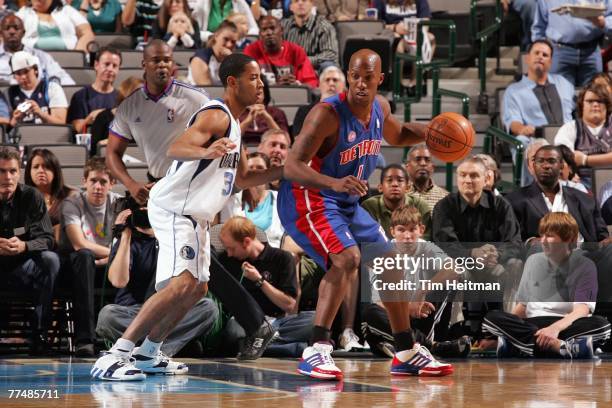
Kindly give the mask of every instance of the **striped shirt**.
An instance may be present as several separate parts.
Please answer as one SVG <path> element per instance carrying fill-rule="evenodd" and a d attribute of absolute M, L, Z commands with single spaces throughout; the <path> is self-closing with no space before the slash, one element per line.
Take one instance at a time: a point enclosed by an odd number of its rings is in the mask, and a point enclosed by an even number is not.
<path fill-rule="evenodd" d="M 161 4 L 156 4 L 155 0 L 137 0 L 135 14 L 136 12 L 134 23 L 129 28 L 132 36 L 136 37 L 137 42 L 144 42 L 145 31 L 149 37 L 151 34 L 153 23 L 157 17 L 158 12 Z"/>
<path fill-rule="evenodd" d="M 407 193 L 415 197 L 417 197 L 426 202 L 433 211 L 433 209 L 438 201 L 447 196 L 450 193 L 445 189 L 436 185 L 430 180 L 429 186 L 424 191 L 420 191 L 416 189 L 414 185 L 410 183 L 407 189 Z"/>
<path fill-rule="evenodd" d="M 317 16 L 311 15 L 302 27 L 298 26 L 292 16 L 281 21 L 285 40 L 298 44 L 304 49 L 314 68 L 318 69 L 323 62 L 329 62 L 338 63 L 338 45 L 335 28 L 322 16 Z"/>

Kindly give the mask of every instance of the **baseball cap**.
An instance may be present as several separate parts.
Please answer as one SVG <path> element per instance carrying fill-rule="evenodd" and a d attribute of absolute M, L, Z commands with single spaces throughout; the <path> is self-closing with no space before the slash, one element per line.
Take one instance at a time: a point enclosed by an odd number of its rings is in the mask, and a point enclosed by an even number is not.
<path fill-rule="evenodd" d="M 39 61 L 37 57 L 27 52 L 23 51 L 18 51 L 11 56 L 10 63 L 12 73 L 26 68 L 30 68 L 35 65 L 39 65 Z"/>

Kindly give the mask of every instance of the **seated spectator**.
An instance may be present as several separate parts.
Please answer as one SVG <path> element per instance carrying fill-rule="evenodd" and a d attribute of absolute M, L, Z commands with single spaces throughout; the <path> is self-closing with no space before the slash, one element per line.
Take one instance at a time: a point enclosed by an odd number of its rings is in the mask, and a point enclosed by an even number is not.
<path fill-rule="evenodd" d="M 45 50 L 80 50 L 88 53 L 87 45 L 96 39 L 92 29 L 86 18 L 78 11 L 70 5 L 63 5 L 62 0 L 33 0 L 31 6 L 24 6 L 16 13 L 23 21 L 25 28 L 24 45 Z"/>
<path fill-rule="evenodd" d="M 465 336 L 457 340 L 449 341 L 439 341 L 448 334 L 448 327 L 450 316 L 450 307 L 447 311 L 436 308 L 437 306 L 427 301 L 424 304 L 424 313 L 411 316 L 411 324 L 416 341 L 427 347 L 432 353 L 440 357 L 466 357 L 470 351 L 470 342 L 469 337 Z M 410 251 L 409 255 L 432 259 L 446 259 L 447 255 L 435 244 L 422 239 L 425 226 L 422 221 L 421 213 L 416 207 L 404 206 L 393 211 L 390 223 L 391 235 L 400 248 Z M 393 358 L 395 350 L 392 340 L 392 332 L 387 313 L 378 291 L 371 286 L 372 298 L 370 303 L 365 303 L 362 314 L 363 318 L 362 329 L 363 336 L 375 354 Z M 417 270 L 411 270 L 409 279 L 427 279 L 431 280 L 438 271 L 421 268 Z M 434 332 L 434 325 L 437 329 L 434 341 L 424 333 Z"/>
<path fill-rule="evenodd" d="M 542 239 L 543 252 L 532 255 L 526 261 L 517 296 L 517 303 L 511 313 L 500 311 L 490 311 L 484 319 L 483 330 L 497 336 L 497 357 L 561 357 L 571 359 L 592 359 L 594 354 L 593 346 L 603 344 L 610 336 L 610 323 L 603 317 L 592 315 L 595 309 L 598 289 L 598 281 L 597 268 L 592 261 L 574 250 L 579 234 L 576 220 L 569 214 L 562 212 L 550 212 L 543 217 L 539 224 L 539 234 Z"/>
<path fill-rule="evenodd" d="M 295 265 L 293 257 L 290 253 L 261 242 L 257 239 L 255 225 L 249 220 L 243 217 L 233 217 L 224 224 L 221 230 L 220 238 L 227 252 L 220 255 L 219 260 L 242 284 L 261 307 L 267 316 L 272 319 L 272 327 L 280 334 L 273 344 L 275 351 L 286 356 L 298 357 L 307 345 L 313 325 L 314 311 L 302 312 L 295 315 L 288 314 L 294 310 L 298 288 Z M 232 320 L 226 329 L 227 335 L 224 339 L 228 342 L 235 341 L 244 336 L 242 328 Z M 268 345 L 268 352 L 272 351 Z"/>
<path fill-rule="evenodd" d="M 361 20 L 365 18 L 365 9 L 370 7 L 370 0 L 315 0 L 314 3 L 318 14 L 321 15 L 331 22 L 340 21 Z"/>
<path fill-rule="evenodd" d="M 574 159 L 574 154 L 566 145 L 560 145 L 556 147 L 558 147 L 561 152 L 563 159 L 563 167 L 560 174 L 560 182 L 561 186 L 566 186 L 574 188 L 579 190 L 586 194 L 589 194 L 589 192 L 585 186 L 581 181 L 578 175 L 578 167 Z"/>
<path fill-rule="evenodd" d="M 152 37 L 162 39 L 167 42 L 170 47 L 174 49 L 178 46 L 183 48 L 192 49 L 198 49 L 202 47 L 202 42 L 200 38 L 200 32 L 198 24 L 191 16 L 191 13 L 187 4 L 187 0 L 164 0 L 152 28 Z"/>
<path fill-rule="evenodd" d="M 577 111 L 577 119 L 566 123 L 560 128 L 555 138 L 555 145 L 565 145 L 573 151 L 575 162 L 579 165 L 578 173 L 585 185 L 590 188 L 592 179 L 590 168 L 595 167 L 607 167 L 612 165 L 612 120 L 612 99 L 605 86 L 591 84 L 582 90 L 578 96 Z"/>
<path fill-rule="evenodd" d="M 76 195 L 77 191 L 71 187 L 64 184 L 63 176 L 59 161 L 55 155 L 48 149 L 36 149 L 31 152 L 25 168 L 24 180 L 26 185 L 36 188 L 43 196 L 47 211 L 52 225 L 54 238 L 57 243 L 60 239 L 61 207 L 64 200 L 69 197 Z"/>
<path fill-rule="evenodd" d="M 551 72 L 561 75 L 573 85 L 577 87 L 583 87 L 590 81 L 593 76 L 602 71 L 602 60 L 599 42 L 606 34 L 610 34 L 612 27 L 608 21 L 611 11 L 610 4 L 606 3 L 607 10 L 597 17 L 587 19 L 575 17 L 570 13 L 561 14 L 551 11 L 556 7 L 564 3 L 542 0 L 538 0 L 533 24 L 531 29 L 533 42 L 546 38 L 554 44 L 554 52 Z"/>
<path fill-rule="evenodd" d="M 360 204 L 383 228 L 388 238 L 391 239 L 391 223 L 392 213 L 397 209 L 402 207 L 411 206 L 417 208 L 421 214 L 422 224 L 426 227 L 422 235 L 429 240 L 431 233 L 431 209 L 425 201 L 413 195 L 406 192 L 408 176 L 406 170 L 399 164 L 390 164 L 382 170 L 378 190 L 381 194 L 368 198 Z"/>
<path fill-rule="evenodd" d="M 536 138 L 532 143 L 527 146 L 524 152 L 524 163 L 527 167 L 527 169 L 531 177 L 535 179 L 534 158 L 535 154 L 540 147 L 551 145 L 545 138 Z"/>
<path fill-rule="evenodd" d="M 225 21 L 233 23 L 237 27 L 238 39 L 237 37 L 236 48 L 238 50 L 244 50 L 245 47 L 253 42 L 250 38 L 247 37 L 249 28 L 247 16 L 245 14 L 236 12 L 232 12 L 226 19 Z"/>
<path fill-rule="evenodd" d="M 426 144 L 422 143 L 411 147 L 406 158 L 405 166 L 409 178 L 406 192 L 424 200 L 429 206 L 433 210 L 438 201 L 445 197 L 449 194 L 447 190 L 436 185 L 433 180 L 434 167 L 431 154 Z"/>
<path fill-rule="evenodd" d="M 229 22 L 223 22 L 209 39 L 207 48 L 200 49 L 196 50 L 195 55 L 190 59 L 189 74 L 189 81 L 194 84 L 199 86 L 214 85 L 221 85 L 221 81 L 219 77 L 219 68 L 223 60 L 234 51 L 236 44 L 238 30 L 234 24 Z"/>
<path fill-rule="evenodd" d="M 22 42 L 25 31 L 22 20 L 18 16 L 11 14 L 2 19 L 0 23 L 0 34 L 2 38 L 2 43 L 0 46 L 0 81 L 16 84 L 16 81 L 12 74 L 12 70 L 10 66 L 10 60 L 13 54 L 19 51 L 25 51 L 38 58 L 39 64 L 39 80 L 46 76 L 50 79 L 58 81 L 63 85 L 74 85 L 75 83 L 68 73 L 56 62 L 50 54 L 36 48 L 29 46 L 25 46 Z"/>
<path fill-rule="evenodd" d="M 0 228 L 0 258 L 5 282 L 4 289 L 25 291 L 35 304 L 35 319 L 32 323 L 32 337 L 29 351 L 33 355 L 46 353 L 48 346 L 47 331 L 51 322 L 52 295 L 59 268 L 59 258 L 52 250 L 54 244 L 52 227 L 42 194 L 35 188 L 20 184 L 20 157 L 17 151 L 0 148 L 0 217 L 2 221 Z"/>
<path fill-rule="evenodd" d="M 143 85 L 144 79 L 131 76 L 127 78 L 120 83 L 117 92 L 117 96 L 112 108 L 108 108 L 103 110 L 97 114 L 91 126 L 90 131 L 92 135 L 91 154 L 95 156 L 98 143 L 104 147 L 107 143 L 109 127 L 114 118 L 115 113 L 118 106 L 125 98 Z"/>
<path fill-rule="evenodd" d="M 530 185 L 508 194 L 506 198 L 511 205 L 518 220 L 523 241 L 538 241 L 539 233 L 538 227 L 540 219 L 550 212 L 568 212 L 576 221 L 579 228 L 578 242 L 599 242 L 608 238 L 608 231 L 594 199 L 586 194 L 573 188 L 560 185 L 560 173 L 564 166 L 561 153 L 557 146 L 543 146 L 538 149 L 533 159 L 535 175 L 535 181 Z"/>
<path fill-rule="evenodd" d="M 192 15 L 197 22 L 200 28 L 202 41 L 207 41 L 209 37 L 231 13 L 242 13 L 248 18 L 248 35 L 259 35 L 259 30 L 256 19 L 253 16 L 251 9 L 245 0 L 233 0 L 229 1 L 217 0 L 190 0 L 189 3 L 191 9 L 193 10 Z"/>
<path fill-rule="evenodd" d="M 80 11 L 87 19 L 95 34 L 102 33 L 118 33 L 122 31 L 122 23 L 121 19 L 122 15 L 122 8 L 121 3 L 117 0 L 73 0 L 71 6 Z"/>
<path fill-rule="evenodd" d="M 288 150 L 291 145 L 291 140 L 289 134 L 282 129 L 270 129 L 262 135 L 257 149 L 258 153 L 262 153 L 268 157 L 270 161 L 270 166 L 275 167 L 279 167 L 284 165 L 287 158 Z M 278 190 L 280 181 L 270 183 L 270 188 L 274 190 Z"/>
<path fill-rule="evenodd" d="M 605 87 L 610 95 L 612 95 L 612 78 L 610 73 L 606 72 L 602 72 L 597 74 L 596 74 L 587 85 L 587 87 L 591 85 L 592 84 L 596 84 Z"/>
<path fill-rule="evenodd" d="M 262 74 L 262 81 L 264 85 L 263 93 L 256 104 L 248 106 L 246 111 L 240 116 L 240 122 L 242 134 L 242 139 L 244 143 L 259 143 L 263 134 L 270 129 L 280 129 L 288 134 L 288 122 L 285 113 L 279 108 L 270 105 L 271 99 L 270 90 L 266 79 Z"/>
<path fill-rule="evenodd" d="M 315 72 L 303 48 L 296 44 L 288 41 L 283 40 L 283 30 L 279 21 L 275 18 L 271 16 L 264 16 L 260 21 L 260 33 L 259 40 L 251 44 L 245 48 L 244 53 L 253 58 L 259 63 L 262 72 L 266 77 L 270 85 L 307 85 L 314 89 L 317 86 L 318 82 Z"/>
<path fill-rule="evenodd" d="M 511 84 L 506 90 L 504 97 L 503 122 L 508 132 L 515 136 L 526 146 L 531 143 L 536 135 L 536 127 L 547 125 L 561 124 L 571 121 L 571 114 L 574 107 L 574 86 L 559 74 L 549 74 L 553 50 L 552 45 L 546 40 L 536 40 L 530 45 L 527 56 L 528 73 L 517 83 Z M 524 163 L 521 175 L 521 186 L 528 184 L 533 180 Z"/>
<path fill-rule="evenodd" d="M 118 94 L 114 86 L 114 82 L 120 69 L 121 61 L 121 53 L 115 49 L 102 47 L 96 55 L 94 66 L 96 77 L 94 83 L 86 86 L 73 95 L 68 110 L 68 123 L 71 123 L 77 133 L 88 133 L 87 128 L 92 125 L 98 114 L 104 110 L 114 108 Z"/>
<path fill-rule="evenodd" d="M 603 200 L 601 207 L 602 217 L 607 225 L 612 225 L 612 193 L 604 202 Z M 612 182 L 608 182 L 606 187 L 607 187 L 608 192 L 612 191 Z"/>
<path fill-rule="evenodd" d="M 304 49 L 314 69 L 320 72 L 326 67 L 338 64 L 338 42 L 335 29 L 323 16 L 313 13 L 314 7 L 312 0 L 291 0 L 291 11 L 294 13 L 281 21 L 283 32 L 283 36 L 285 40 L 298 45 Z"/>
<path fill-rule="evenodd" d="M 296 112 L 292 126 L 292 134 L 294 138 L 299 134 L 302 128 L 304 120 L 310 111 L 317 103 L 337 94 L 344 92 L 346 88 L 346 81 L 345 76 L 341 69 L 335 66 L 330 66 L 322 70 L 319 79 L 320 100 L 312 103 L 308 105 L 302 106 Z"/>
<path fill-rule="evenodd" d="M 90 357 L 94 356 L 95 326 L 94 299 L 94 282 L 96 275 L 102 275 L 110 253 L 109 247 L 112 239 L 113 212 L 111 207 L 118 196 L 110 191 L 114 181 L 102 158 L 97 157 L 89 160 L 84 167 L 84 192 L 64 200 L 61 210 L 62 217 L 60 245 L 60 252 L 62 256 L 62 281 L 71 286 L 75 304 L 80 306 L 74 310 L 76 355 Z"/>
<path fill-rule="evenodd" d="M 497 163 L 495 159 L 491 155 L 485 154 L 477 154 L 473 156 L 481 160 L 482 160 L 485 165 L 487 169 L 485 179 L 485 184 L 484 189 L 491 191 L 496 195 L 500 195 L 500 192 L 497 190 L 496 185 L 499 181 L 501 177 Z"/>
<path fill-rule="evenodd" d="M 119 339 L 136 316 L 146 300 L 155 293 L 155 276 L 157 265 L 158 244 L 148 220 L 146 208 L 137 206 L 134 202 L 129 202 L 128 208 L 118 214 L 115 221 L 114 235 L 118 238 L 111 251 L 108 273 L 108 279 L 113 286 L 119 289 L 112 304 L 108 304 L 99 311 L 96 333 L 107 342 L 112 343 Z M 172 357 L 194 338 L 208 334 L 219 314 L 216 304 L 210 298 L 202 298 L 185 316 L 172 331 L 162 345 L 161 350 L 165 355 Z"/>
<path fill-rule="evenodd" d="M 18 84 L 9 86 L 7 93 L 10 105 L 13 111 L 9 126 L 13 127 L 20 123 L 51 124 L 66 124 L 68 103 L 62 87 L 56 81 L 50 81 L 46 78 L 39 79 L 39 62 L 37 58 L 24 51 L 19 51 L 12 56 L 10 61 L 12 72 Z"/>

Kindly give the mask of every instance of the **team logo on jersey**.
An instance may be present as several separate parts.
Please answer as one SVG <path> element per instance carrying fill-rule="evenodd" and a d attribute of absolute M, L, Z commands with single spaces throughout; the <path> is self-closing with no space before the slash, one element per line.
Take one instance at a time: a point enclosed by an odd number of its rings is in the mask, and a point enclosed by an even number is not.
<path fill-rule="evenodd" d="M 171 108 L 167 110 L 167 122 L 173 122 L 173 121 L 175 117 L 175 110 Z"/>
<path fill-rule="evenodd" d="M 186 245 L 181 248 L 179 253 L 182 258 L 188 260 L 193 260 L 195 256 L 195 252 L 193 248 L 187 245 Z"/>
<path fill-rule="evenodd" d="M 356 132 L 354 131 L 350 131 L 347 138 L 348 142 L 352 142 L 355 141 L 356 137 Z"/>

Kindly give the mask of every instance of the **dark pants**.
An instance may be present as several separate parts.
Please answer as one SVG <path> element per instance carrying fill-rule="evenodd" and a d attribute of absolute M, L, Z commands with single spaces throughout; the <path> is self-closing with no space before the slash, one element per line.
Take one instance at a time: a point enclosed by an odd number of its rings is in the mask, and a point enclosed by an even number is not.
<path fill-rule="evenodd" d="M 50 251 L 44 251 L 40 252 L 35 252 L 27 255 L 25 260 L 16 265 L 9 266 L 9 276 L 7 286 L 12 289 L 28 291 L 34 303 L 36 304 L 35 309 L 36 321 L 33 327 L 35 332 L 43 333 L 48 329 L 50 321 L 51 315 L 52 298 L 55 282 L 59 272 L 60 262 L 57 254 Z"/>
<path fill-rule="evenodd" d="M 247 336 L 254 334 L 265 320 L 265 315 L 260 306 L 249 293 L 231 274 L 219 261 L 213 250 L 211 250 L 210 279 L 208 286 L 210 291 L 221 303 L 225 311 L 232 315 L 244 330 Z"/>
<path fill-rule="evenodd" d="M 544 357 L 552 355 L 549 351 L 540 350 L 535 343 L 535 339 L 534 334 L 540 329 L 548 326 L 561 319 L 561 317 L 549 316 L 543 316 L 524 319 L 512 314 L 502 311 L 496 310 L 488 313 L 485 317 L 482 327 L 484 332 L 487 332 L 497 336 L 502 336 L 512 343 L 516 348 L 526 355 L 537 357 Z M 610 324 L 607 319 L 600 316 L 594 316 L 580 318 L 576 320 L 566 329 L 560 332 L 558 337 L 561 341 L 579 337 L 592 336 L 594 344 L 601 344 L 610 337 Z"/>

